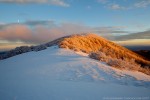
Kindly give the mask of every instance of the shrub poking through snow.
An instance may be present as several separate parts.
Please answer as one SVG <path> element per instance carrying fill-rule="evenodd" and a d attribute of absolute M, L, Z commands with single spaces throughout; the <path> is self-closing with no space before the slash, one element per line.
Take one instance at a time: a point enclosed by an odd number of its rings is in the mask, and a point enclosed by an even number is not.
<path fill-rule="evenodd" d="M 101 52 L 97 52 L 95 53 L 93 52 L 89 54 L 89 57 L 97 60 L 103 61 L 107 61 L 108 59 L 108 57 L 104 54 L 106 53 Z"/>
<path fill-rule="evenodd" d="M 89 56 L 91 58 L 102 61 L 106 62 L 107 64 L 113 67 L 121 69 L 132 70 L 139 70 L 140 66 L 141 68 L 140 64 L 137 64 L 134 59 L 129 60 L 127 59 L 121 59 L 113 58 L 109 56 L 108 57 L 105 53 L 101 52 L 98 52 L 94 53 L 90 53 Z"/>
<path fill-rule="evenodd" d="M 108 65 L 118 68 L 122 69 L 131 70 L 137 70 L 135 71 L 139 70 L 140 67 L 141 66 L 134 61 L 135 60 L 127 61 L 120 59 L 111 59 L 107 62 L 108 64 Z"/>

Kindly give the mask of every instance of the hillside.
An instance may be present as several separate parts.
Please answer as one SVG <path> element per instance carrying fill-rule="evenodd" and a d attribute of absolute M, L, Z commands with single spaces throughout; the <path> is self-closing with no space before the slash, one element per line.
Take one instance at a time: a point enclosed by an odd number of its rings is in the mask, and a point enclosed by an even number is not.
<path fill-rule="evenodd" d="M 83 35 L 75 35 L 68 37 L 65 38 L 59 42 L 59 47 L 64 48 L 66 48 L 77 51 L 81 51 L 90 54 L 91 59 L 92 58 L 106 62 L 114 67 L 126 69 L 137 70 L 145 73 L 150 75 L 150 61 L 147 60 L 142 57 L 142 56 L 135 53 L 123 47 L 116 44 L 101 37 L 97 35 L 93 34 L 85 34 Z M 110 64 L 108 60 L 112 60 L 114 61 Z M 129 64 L 123 68 L 123 66 L 124 65 L 129 62 Z M 105 57 L 100 57 L 103 55 L 101 54 L 102 52 L 104 56 L 105 54 Z M 134 65 L 130 67 L 129 65 Z M 116 59 L 116 61 L 113 60 Z M 122 63 L 120 63 L 121 60 Z M 120 66 L 121 64 L 122 64 L 122 66 Z"/>
<path fill-rule="evenodd" d="M 7 58 L 20 54 L 27 52 L 34 51 L 38 51 L 46 49 L 46 48 L 54 45 L 58 45 L 60 48 L 64 48 L 69 49 L 76 51 L 80 51 L 89 54 L 89 58 L 90 57 L 94 59 L 102 61 L 107 63 L 107 64 L 120 69 L 134 70 L 146 73 L 146 74 L 150 75 L 150 61 L 147 60 L 142 56 L 114 43 L 99 36 L 91 33 L 92 34 L 79 34 L 67 36 L 57 39 L 53 41 L 48 42 L 48 43 L 36 46 L 32 46 L 30 47 L 26 46 L 18 47 L 12 50 L 11 50 L 0 56 L 0 59 L 4 59 Z"/>
<path fill-rule="evenodd" d="M 6 59 L 0 61 L 0 100 L 102 100 L 109 99 L 113 100 L 113 98 L 121 98 L 125 100 L 129 98 L 133 98 L 138 99 L 138 98 L 149 99 L 150 87 L 150 76 L 137 71 L 118 70 L 118 69 L 111 67 L 105 63 L 100 61 L 88 58 L 88 54 L 81 52 L 76 52 L 68 49 L 58 48 L 58 46 L 51 46 L 44 50 L 36 52 L 30 52 L 22 54 Z"/>
<path fill-rule="evenodd" d="M 137 62 L 145 64 L 150 64 L 150 62 L 147 61 L 142 58 L 143 57 L 133 52 L 132 51 L 125 48 L 116 44 L 101 37 L 95 34 L 87 34 L 85 35 L 74 35 L 67 38 L 67 37 L 62 40 L 59 44 L 59 47 L 63 48 L 67 48 L 77 51 L 82 51 L 88 53 L 101 51 L 106 53 L 106 54 L 111 56 L 112 57 L 124 59 L 123 58 L 133 59 L 132 58 L 136 60 L 137 60 Z"/>

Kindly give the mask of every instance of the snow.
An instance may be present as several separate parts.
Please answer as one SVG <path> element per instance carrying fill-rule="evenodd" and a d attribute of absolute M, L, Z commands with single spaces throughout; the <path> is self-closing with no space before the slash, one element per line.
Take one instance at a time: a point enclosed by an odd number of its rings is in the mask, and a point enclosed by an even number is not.
<path fill-rule="evenodd" d="M 88 56 L 88 54 L 83 52 L 77 51 L 79 52 L 75 52 L 75 53 L 80 55 L 83 56 Z"/>
<path fill-rule="evenodd" d="M 102 62 L 95 60 L 91 59 L 84 53 L 80 52 L 76 52 L 69 50 L 65 49 L 61 49 L 55 46 L 47 48 L 48 49 L 36 52 L 30 52 L 12 57 L 4 60 L 0 60 L 0 100 L 106 100 L 110 100 L 120 98 L 119 100 L 129 100 L 129 98 L 134 98 L 135 100 L 140 98 L 146 100 L 150 100 L 150 77 L 140 72 L 127 71 L 123 70 L 116 69 L 109 66 Z"/>
<path fill-rule="evenodd" d="M 136 71 L 132 72 L 134 71 L 125 70 L 121 70 L 114 68 L 113 68 L 116 72 L 117 74 L 122 75 L 128 75 L 133 77 L 137 79 L 137 80 L 150 81 L 150 76 L 149 75 L 145 75 L 144 73 Z"/>

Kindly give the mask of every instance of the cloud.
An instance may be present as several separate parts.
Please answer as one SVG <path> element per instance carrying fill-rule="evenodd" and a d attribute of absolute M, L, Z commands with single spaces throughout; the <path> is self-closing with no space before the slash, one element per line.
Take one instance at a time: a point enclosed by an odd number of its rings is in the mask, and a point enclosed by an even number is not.
<path fill-rule="evenodd" d="M 95 27 L 93 28 L 95 32 L 104 33 L 129 33 L 127 31 L 123 31 L 123 29 L 127 27 L 123 26 L 111 26 L 109 27 Z"/>
<path fill-rule="evenodd" d="M 97 0 L 97 2 L 102 4 L 103 6 L 104 4 L 104 8 L 105 7 L 112 10 L 123 10 L 130 9 L 126 7 L 119 4 L 115 3 L 115 0 L 114 1 L 110 0 Z"/>
<path fill-rule="evenodd" d="M 70 23 L 62 23 L 58 25 L 57 25 L 52 21 L 26 21 L 26 22 L 18 24 L 18 23 L 5 24 L 0 26 L 0 40 L 6 40 L 11 42 L 22 41 L 20 42 L 31 43 L 38 44 L 50 41 L 63 36 L 75 33 L 88 32 L 90 28 L 83 25 L 76 24 Z M 33 27 L 30 27 L 31 26 Z"/>
<path fill-rule="evenodd" d="M 105 7 L 112 10 L 127 10 L 139 8 L 145 8 L 149 6 L 150 6 L 150 0 L 136 0 L 133 2 L 130 0 L 120 0 L 120 2 L 119 2 L 116 0 L 111 1 L 113 0 L 97 0 L 97 2 L 103 4 L 104 6 Z M 128 2 L 128 3 L 131 2 L 130 6 L 129 4 L 127 5 L 122 5 Z M 116 3 L 117 2 L 119 3 Z"/>
<path fill-rule="evenodd" d="M 41 21 L 33 20 L 29 20 L 27 21 L 21 24 L 23 24 L 31 26 L 44 25 L 53 25 L 54 23 L 54 21 L 50 20 L 39 20 Z"/>
<path fill-rule="evenodd" d="M 6 24 L 4 23 L 0 23 L 0 29 L 1 29 L 8 26 L 15 25 L 21 25 L 34 26 L 32 27 L 39 26 L 55 26 L 54 23 L 55 25 L 54 21 L 50 20 L 28 20 L 24 22 L 10 23 Z"/>
<path fill-rule="evenodd" d="M 139 8 L 144 8 L 150 6 L 150 0 L 142 0 L 134 4 L 134 7 Z"/>
<path fill-rule="evenodd" d="M 30 44 L 20 43 L 0 43 L 0 53 L 2 51 L 6 51 L 16 47 L 25 46 L 30 46 L 34 44 Z"/>
<path fill-rule="evenodd" d="M 49 29 L 45 27 L 41 26 L 37 26 L 31 29 L 25 25 L 11 25 L 9 26 L 8 26 L 2 30 L 0 32 L 0 39 L 3 40 L 7 40 L 11 42 L 22 41 L 20 42 L 30 43 L 39 44 L 53 40 L 62 36 L 65 35 L 60 29 L 55 28 Z"/>
<path fill-rule="evenodd" d="M 68 35 L 72 34 L 83 33 L 96 33 L 100 35 L 109 39 L 114 37 L 110 34 L 114 32 L 119 33 L 121 33 L 121 29 L 123 29 L 123 27 L 122 26 L 110 27 L 93 27 L 87 26 L 83 24 L 77 23 L 61 23 L 57 24 L 53 21 L 47 21 L 41 20 L 43 21 L 27 21 L 23 23 L 16 23 L 4 24 L 0 26 L 0 40 L 12 42 L 19 42 L 35 44 L 39 44 L 51 41 L 57 38 Z"/>
<path fill-rule="evenodd" d="M 118 30 L 113 30 L 115 31 L 111 31 L 111 33 L 130 33 L 128 31 Z"/>
<path fill-rule="evenodd" d="M 134 46 L 132 48 L 135 46 L 150 46 L 150 39 L 130 39 L 132 40 L 122 41 L 113 41 L 121 45 L 128 46 Z"/>
<path fill-rule="evenodd" d="M 116 37 L 115 39 L 121 41 L 129 40 L 134 39 L 150 39 L 150 30 L 147 31 L 135 33 L 130 34 Z"/>
<path fill-rule="evenodd" d="M 21 4 L 34 3 L 47 4 L 60 6 L 67 7 L 71 6 L 69 4 L 64 1 L 66 0 L 0 0 L 0 3 L 17 3 Z"/>
<path fill-rule="evenodd" d="M 112 4 L 108 6 L 109 9 L 116 10 L 121 10 L 126 9 L 126 8 L 118 4 Z"/>
<path fill-rule="evenodd" d="M 15 24 L 17 25 L 11 25 L 7 26 L 4 28 L 0 30 L 0 39 L 3 40 L 7 40 L 11 42 L 21 41 L 22 42 L 29 43 L 33 43 L 37 44 L 45 42 L 49 40 L 50 41 L 56 38 L 55 36 L 57 36 L 55 35 L 61 36 L 61 32 L 54 31 L 53 29 L 51 30 L 50 30 L 47 28 L 41 26 L 37 26 L 33 28 L 35 29 L 30 29 L 28 26 L 19 24 Z"/>

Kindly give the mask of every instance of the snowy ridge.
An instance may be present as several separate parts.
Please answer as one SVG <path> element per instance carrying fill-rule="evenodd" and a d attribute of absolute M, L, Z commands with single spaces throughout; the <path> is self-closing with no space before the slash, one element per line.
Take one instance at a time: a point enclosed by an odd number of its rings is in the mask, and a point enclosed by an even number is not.
<path fill-rule="evenodd" d="M 87 100 L 101 100 L 105 97 L 120 96 L 143 96 L 148 97 L 150 92 L 150 76 L 147 75 L 140 72 L 123 71 L 111 67 L 102 62 L 94 60 L 89 58 L 86 53 L 78 52 L 70 51 L 72 50 L 58 48 L 57 46 L 52 46 L 45 50 L 37 52 L 30 52 L 0 61 L 0 81 L 1 79 L 0 88 L 0 100 L 48 100 L 52 99 L 53 100 L 82 100 L 86 99 Z M 115 89 L 115 93 L 113 92 Z"/>
<path fill-rule="evenodd" d="M 132 70 L 137 71 L 139 71 L 148 75 L 150 75 L 150 61 L 149 61 L 145 59 L 141 56 L 125 48 L 114 43 L 99 36 L 95 34 L 91 33 L 86 33 L 88 34 L 76 34 L 59 38 L 57 39 L 41 45 L 34 46 L 28 47 L 29 46 L 24 46 L 18 47 L 14 49 L 1 54 L 0 55 L 0 60 L 1 60 L 18 55 L 24 53 L 35 51 L 39 51 L 47 49 L 49 47 L 58 45 L 59 48 L 64 48 L 72 50 L 84 52 L 91 55 L 88 56 L 91 57 L 93 59 L 99 60 L 105 62 L 109 65 L 116 68 Z"/>

